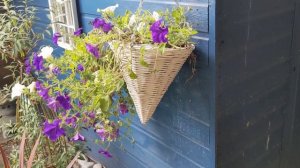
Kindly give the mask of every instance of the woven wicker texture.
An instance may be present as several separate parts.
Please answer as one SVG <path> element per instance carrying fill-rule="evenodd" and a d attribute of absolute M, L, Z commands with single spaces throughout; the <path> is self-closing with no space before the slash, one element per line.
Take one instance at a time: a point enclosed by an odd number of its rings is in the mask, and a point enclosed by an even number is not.
<path fill-rule="evenodd" d="M 146 67 L 141 65 L 141 53 L 140 46 L 136 46 L 130 47 L 125 47 L 117 54 L 121 60 L 121 67 L 124 79 L 127 85 L 127 87 L 135 105 L 136 110 L 140 119 L 141 123 L 144 124 L 150 119 L 163 96 L 181 68 L 184 63 L 195 47 L 192 45 L 186 48 L 180 48 L 176 49 L 166 48 L 163 54 L 156 48 L 150 45 L 145 48 L 144 60 L 150 66 Z M 131 65 L 133 72 L 137 75 L 137 79 L 130 78 L 130 71 L 128 71 L 128 66 Z"/>

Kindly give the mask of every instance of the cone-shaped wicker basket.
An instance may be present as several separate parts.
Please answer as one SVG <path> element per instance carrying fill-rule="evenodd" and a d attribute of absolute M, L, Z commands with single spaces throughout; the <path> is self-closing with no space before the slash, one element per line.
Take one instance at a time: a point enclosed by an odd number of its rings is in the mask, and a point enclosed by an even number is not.
<path fill-rule="evenodd" d="M 127 85 L 127 87 L 135 105 L 136 110 L 140 119 L 141 123 L 144 124 L 150 119 L 163 96 L 181 68 L 184 63 L 188 57 L 194 49 L 194 45 L 184 48 L 166 48 L 163 54 L 159 51 L 157 47 L 150 45 L 145 48 L 144 57 L 144 61 L 149 65 L 146 67 L 141 64 L 141 45 L 136 45 L 131 47 L 127 46 L 119 50 L 117 54 L 120 59 L 121 67 L 124 79 Z M 132 70 L 137 76 L 136 80 L 130 77 L 130 71 L 128 71 L 128 65 L 131 65 Z"/>

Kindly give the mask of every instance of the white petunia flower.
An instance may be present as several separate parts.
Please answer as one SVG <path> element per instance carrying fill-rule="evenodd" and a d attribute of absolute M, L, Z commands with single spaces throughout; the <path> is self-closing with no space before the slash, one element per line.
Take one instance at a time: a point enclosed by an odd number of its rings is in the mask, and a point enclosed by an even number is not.
<path fill-rule="evenodd" d="M 129 22 L 129 26 L 131 26 L 136 23 L 136 19 L 135 15 L 132 15 L 130 18 Z"/>
<path fill-rule="evenodd" d="M 25 88 L 25 86 L 20 84 L 19 82 L 17 83 L 12 87 L 11 98 L 11 99 L 15 99 L 13 98 L 21 96 L 22 93 L 24 88 Z"/>
<path fill-rule="evenodd" d="M 145 23 L 144 22 L 140 22 L 137 27 L 137 31 L 139 32 L 144 29 L 145 25 Z"/>
<path fill-rule="evenodd" d="M 41 49 L 41 53 L 38 55 L 40 55 L 45 59 L 51 58 L 52 56 L 53 48 L 49 46 L 46 46 Z"/>
<path fill-rule="evenodd" d="M 117 5 L 106 7 L 108 8 L 102 9 L 97 9 L 97 12 L 101 12 L 105 13 L 110 12 L 114 13 L 115 10 L 117 10 L 115 9 L 119 7 L 119 4 L 115 4 Z"/>
<path fill-rule="evenodd" d="M 30 93 L 35 92 L 36 88 L 36 82 L 32 82 L 31 84 L 26 87 L 29 89 Z"/>
<path fill-rule="evenodd" d="M 153 12 L 152 16 L 155 20 L 156 21 L 160 20 L 160 14 L 159 16 L 158 12 L 154 11 Z"/>

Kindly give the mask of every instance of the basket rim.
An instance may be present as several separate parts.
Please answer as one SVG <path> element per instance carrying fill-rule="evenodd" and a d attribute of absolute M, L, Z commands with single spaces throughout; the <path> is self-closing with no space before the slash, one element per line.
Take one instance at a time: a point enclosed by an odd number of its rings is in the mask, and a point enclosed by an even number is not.
<path fill-rule="evenodd" d="M 158 47 L 157 45 L 153 44 L 135 44 L 131 45 L 131 43 L 126 43 L 128 44 L 125 44 L 124 48 L 127 48 L 127 46 L 132 46 L 130 47 L 131 49 L 140 50 L 141 47 L 144 46 L 145 46 L 146 51 L 147 50 L 151 50 L 159 48 Z M 169 51 L 184 50 L 193 50 L 195 49 L 195 45 L 192 43 L 188 44 L 186 47 L 170 48 L 165 48 L 165 51 Z"/>

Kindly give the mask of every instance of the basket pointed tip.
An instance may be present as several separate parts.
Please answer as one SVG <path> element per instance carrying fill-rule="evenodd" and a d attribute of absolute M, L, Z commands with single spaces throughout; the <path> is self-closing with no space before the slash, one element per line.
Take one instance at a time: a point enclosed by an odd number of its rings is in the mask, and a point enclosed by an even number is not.
<path fill-rule="evenodd" d="M 182 66 L 195 47 L 191 44 L 189 47 L 183 48 L 170 48 L 165 50 L 164 54 L 157 56 L 157 51 L 154 47 L 146 50 L 145 59 L 149 65 L 147 68 L 143 67 L 140 63 L 140 46 L 125 48 L 126 53 L 120 54 L 121 62 L 123 68 L 122 70 L 123 76 L 127 86 L 127 88 L 136 108 L 136 111 L 142 124 L 145 125 L 151 117 L 155 111 L 163 96 L 174 79 Z M 127 66 L 129 62 L 132 67 L 133 72 L 138 75 L 138 78 L 132 79 L 128 71 Z"/>

